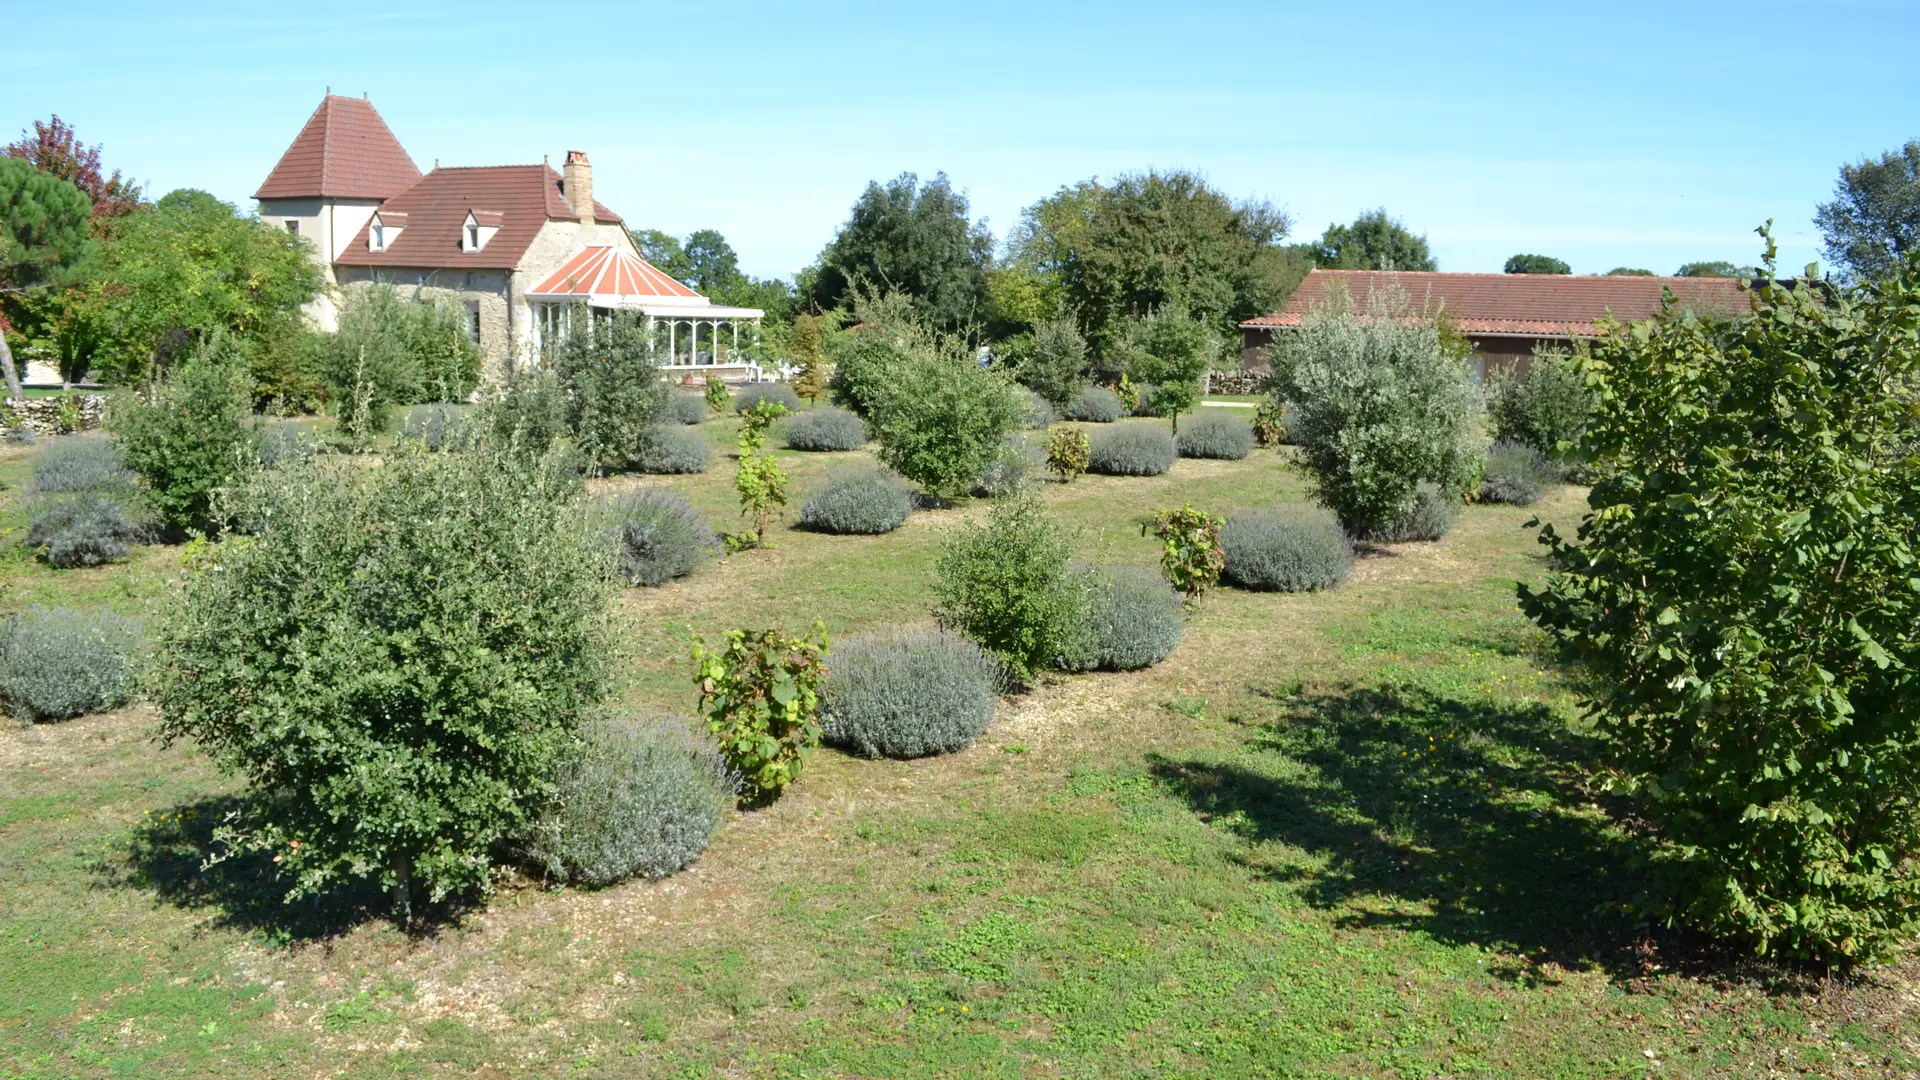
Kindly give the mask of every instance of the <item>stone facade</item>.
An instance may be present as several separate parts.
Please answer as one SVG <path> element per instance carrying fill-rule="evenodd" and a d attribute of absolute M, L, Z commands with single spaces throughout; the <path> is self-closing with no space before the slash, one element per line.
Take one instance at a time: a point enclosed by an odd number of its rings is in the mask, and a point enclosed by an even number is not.
<path fill-rule="evenodd" d="M 49 436 L 96 429 L 102 426 L 105 418 L 107 398 L 105 394 L 86 394 L 52 398 L 31 398 L 23 402 L 0 402 L 0 409 L 4 409 L 4 419 L 7 429 L 24 428 L 39 436 Z M 72 410 L 63 416 L 63 405 L 70 405 Z"/>

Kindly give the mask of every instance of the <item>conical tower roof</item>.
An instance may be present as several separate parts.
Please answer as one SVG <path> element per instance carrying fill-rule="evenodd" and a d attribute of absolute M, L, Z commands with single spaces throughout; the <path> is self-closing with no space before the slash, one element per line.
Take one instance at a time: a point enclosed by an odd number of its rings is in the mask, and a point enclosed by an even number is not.
<path fill-rule="evenodd" d="M 402 192 L 420 179 L 421 173 L 369 101 L 328 94 L 254 196 L 258 199 L 323 197 L 385 199 Z"/>

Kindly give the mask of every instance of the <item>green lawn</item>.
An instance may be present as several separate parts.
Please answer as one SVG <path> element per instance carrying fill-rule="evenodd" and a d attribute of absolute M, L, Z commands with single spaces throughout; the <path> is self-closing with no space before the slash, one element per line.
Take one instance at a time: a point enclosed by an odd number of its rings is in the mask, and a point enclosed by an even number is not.
<path fill-rule="evenodd" d="M 414 938 L 367 914 L 377 895 L 282 906 L 258 864 L 200 865 L 235 789 L 188 746 L 157 747 L 142 708 L 0 735 L 0 1076 L 1293 1077 L 1913 1076 L 1920 1068 L 1920 981 L 1911 962 L 1841 985 L 1748 965 L 1623 913 L 1640 888 L 1633 839 L 1595 783 L 1565 677 L 1513 606 L 1513 583 L 1543 573 L 1526 520 L 1577 521 L 1582 492 L 1563 487 L 1536 508 L 1469 507 L 1446 540 L 1369 552 L 1340 590 L 1292 597 L 1221 590 L 1203 600 L 1171 660 L 1147 672 L 1060 678 L 1007 702 L 981 742 L 965 753 L 914 762 L 869 762 L 823 750 L 803 780 L 771 809 L 733 815 L 696 865 L 672 879 L 580 893 L 509 880 L 489 904 Z M 931 565 L 945 534 L 984 505 L 917 514 L 895 535 L 853 539 L 779 530 L 775 544 L 621 600 L 627 692 L 636 706 L 690 707 L 688 632 L 823 620 L 832 634 L 929 618 Z M 1041 485 L 1090 557 L 1150 563 L 1156 551 L 1139 526 L 1155 507 L 1189 501 L 1220 511 L 1304 498 L 1287 452 L 1258 451 L 1243 463 L 1180 461 L 1170 476 Z M 8 604 L 96 603 L 153 616 L 180 551 L 152 547 L 123 567 L 57 573 L 30 562 L 13 540 L 3 559 Z M 733 528 L 729 419 L 704 425 L 717 449 L 711 472 L 666 481 Z M 800 495 L 867 454 L 782 455 Z M 0 498 L 16 499 L 32 450 L 0 449 Z"/>

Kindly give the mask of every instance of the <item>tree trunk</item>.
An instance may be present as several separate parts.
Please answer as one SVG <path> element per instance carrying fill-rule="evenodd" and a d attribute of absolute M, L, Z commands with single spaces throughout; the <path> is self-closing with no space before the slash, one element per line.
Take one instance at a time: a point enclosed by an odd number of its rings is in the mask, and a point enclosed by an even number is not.
<path fill-rule="evenodd" d="M 9 399 L 15 402 L 24 402 L 26 398 L 10 347 L 6 344 L 4 331 L 0 331 L 0 367 L 4 367 L 5 378 Z"/>
<path fill-rule="evenodd" d="M 404 854 L 395 854 L 392 867 L 395 879 L 393 894 L 393 916 L 404 927 L 411 927 L 411 861 L 409 856 Z"/>

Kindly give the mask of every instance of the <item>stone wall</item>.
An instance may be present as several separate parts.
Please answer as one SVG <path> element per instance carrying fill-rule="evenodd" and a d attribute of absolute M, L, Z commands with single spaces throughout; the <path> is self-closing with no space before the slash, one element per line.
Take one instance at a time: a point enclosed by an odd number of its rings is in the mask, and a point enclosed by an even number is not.
<path fill-rule="evenodd" d="M 1207 393 L 1217 395 L 1250 395 L 1262 392 L 1265 382 L 1269 377 L 1269 371 L 1227 371 L 1215 370 L 1209 373 Z"/>
<path fill-rule="evenodd" d="M 104 423 L 107 397 L 103 394 L 85 394 L 56 398 L 31 398 L 23 403 L 0 401 L 0 417 L 9 429 L 24 427 L 38 436 L 51 436 L 69 432 L 97 429 Z M 71 403 L 72 411 L 63 419 L 61 405 Z"/>

